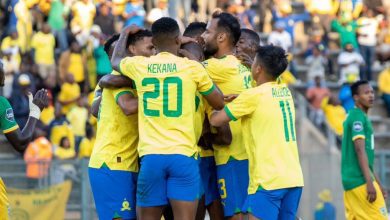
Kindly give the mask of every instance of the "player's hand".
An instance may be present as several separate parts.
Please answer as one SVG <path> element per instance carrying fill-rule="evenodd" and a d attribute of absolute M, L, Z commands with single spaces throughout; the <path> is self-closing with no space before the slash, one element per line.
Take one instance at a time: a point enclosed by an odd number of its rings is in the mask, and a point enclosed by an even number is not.
<path fill-rule="evenodd" d="M 131 35 L 136 33 L 141 30 L 143 29 L 135 25 L 131 25 L 123 29 L 121 33 L 125 34 L 126 35 Z"/>
<path fill-rule="evenodd" d="M 180 41 L 181 39 L 181 44 L 184 44 L 192 42 L 197 43 L 196 39 L 190 37 L 182 36 L 181 35 Z"/>
<path fill-rule="evenodd" d="M 238 96 L 238 94 L 231 94 L 227 95 L 224 95 L 224 101 L 226 102 L 230 102 L 237 98 Z"/>
<path fill-rule="evenodd" d="M 49 100 L 48 96 L 47 91 L 46 89 L 42 89 L 37 92 L 32 100 L 32 103 L 39 107 L 39 109 L 42 111 L 46 106 L 47 108 Z M 29 99 L 31 99 L 32 98 L 32 94 L 30 93 L 29 95 Z"/>
<path fill-rule="evenodd" d="M 240 60 L 243 65 L 249 68 L 251 68 L 251 67 L 253 63 L 253 59 L 248 55 L 244 53 L 240 53 L 236 54 L 236 57 Z"/>
<path fill-rule="evenodd" d="M 377 195 L 376 190 L 373 183 L 372 182 L 368 182 L 367 185 L 367 200 L 371 203 L 373 203 L 376 199 Z"/>

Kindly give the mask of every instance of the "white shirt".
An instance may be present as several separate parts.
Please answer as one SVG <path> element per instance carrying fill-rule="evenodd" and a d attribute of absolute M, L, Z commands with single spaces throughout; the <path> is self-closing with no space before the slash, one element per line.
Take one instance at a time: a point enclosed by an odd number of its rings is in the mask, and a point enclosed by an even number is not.
<path fill-rule="evenodd" d="M 313 81 L 316 76 L 321 76 L 321 78 L 324 78 L 325 74 L 325 66 L 327 62 L 327 59 L 321 55 L 317 57 L 316 57 L 312 55 L 305 59 L 305 64 L 309 66 L 308 72 L 307 73 L 307 77 L 309 81 Z"/>
<path fill-rule="evenodd" d="M 338 57 L 338 61 L 337 61 L 340 66 L 340 81 L 341 83 L 346 82 L 347 77 L 351 74 L 355 75 L 356 79 L 360 79 L 360 65 L 362 65 L 365 63 L 363 58 L 360 53 L 356 52 L 352 52 L 352 53 L 344 51 L 340 53 Z M 341 65 L 347 65 L 343 67 Z"/>
<path fill-rule="evenodd" d="M 357 31 L 360 34 L 358 38 L 358 41 L 360 45 L 369 46 L 376 46 L 377 42 L 377 38 L 376 37 L 379 23 L 377 19 L 373 18 L 372 18 L 363 17 L 358 20 L 358 25 L 360 26 Z"/>
<path fill-rule="evenodd" d="M 292 46 L 292 40 L 290 35 L 287 31 L 283 31 L 282 33 L 275 31 L 273 31 L 269 36 L 268 40 L 268 44 L 273 44 L 274 46 L 278 46 L 282 48 L 287 52 L 289 51 L 289 50 Z"/>

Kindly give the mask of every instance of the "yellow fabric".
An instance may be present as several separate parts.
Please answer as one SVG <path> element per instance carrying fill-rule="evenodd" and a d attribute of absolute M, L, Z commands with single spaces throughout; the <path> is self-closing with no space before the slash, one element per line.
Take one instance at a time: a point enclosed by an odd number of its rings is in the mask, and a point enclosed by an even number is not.
<path fill-rule="evenodd" d="M 194 128 L 195 106 L 195 94 L 198 90 L 202 95 L 209 94 L 214 89 L 214 85 L 201 64 L 184 58 L 178 57 L 166 52 L 163 52 L 149 58 L 141 57 L 129 57 L 122 60 L 120 65 L 121 73 L 134 80 L 139 98 L 139 123 L 140 140 L 138 148 L 140 157 L 147 154 L 178 154 L 191 156 L 197 153 L 197 146 Z"/>
<path fill-rule="evenodd" d="M 70 123 L 71 124 L 74 135 L 84 137 L 86 134 L 86 125 L 88 118 L 88 111 L 86 108 L 82 107 L 80 107 L 76 105 L 69 111 L 67 115 L 67 119 Z"/>
<path fill-rule="evenodd" d="M 378 81 L 378 85 L 380 92 L 388 94 L 390 94 L 390 68 L 388 68 L 384 70 L 379 74 Z"/>
<path fill-rule="evenodd" d="M 8 220 L 9 218 L 8 211 L 9 203 L 6 191 L 6 188 L 4 183 L 0 177 L 0 219 L 3 220 Z"/>
<path fill-rule="evenodd" d="M 343 133 L 343 122 L 345 121 L 346 117 L 347 116 L 344 108 L 340 105 L 335 106 L 333 105 L 328 104 L 328 98 L 325 98 L 322 102 L 321 107 L 325 115 L 325 118 L 331 128 L 337 135 L 341 136 Z"/>
<path fill-rule="evenodd" d="M 89 158 L 91 156 L 93 149 L 93 147 L 95 143 L 95 138 L 94 138 L 90 140 L 87 138 L 83 138 L 83 139 L 80 144 L 79 157 L 80 158 Z"/>
<path fill-rule="evenodd" d="M 83 82 L 85 78 L 84 71 L 83 61 L 82 54 L 75 53 L 71 53 L 69 58 L 70 60 L 69 62 L 68 73 L 71 73 L 74 77 L 74 78 L 77 83 L 82 82 Z"/>
<path fill-rule="evenodd" d="M 57 147 L 55 150 L 54 155 L 58 158 L 63 160 L 68 159 L 72 159 L 76 156 L 76 152 L 75 152 L 74 148 L 71 147 L 71 148 L 66 149 L 61 147 Z"/>
<path fill-rule="evenodd" d="M 346 213 L 346 219 L 349 220 L 382 220 L 380 219 L 386 220 L 388 219 L 388 215 L 386 206 L 384 198 L 382 193 L 378 184 L 374 180 L 374 186 L 376 190 L 377 196 L 376 200 L 371 204 L 367 199 L 367 188 L 366 184 L 360 186 L 351 190 L 344 192 L 344 201 Z"/>
<path fill-rule="evenodd" d="M 18 39 L 20 43 L 22 54 L 30 49 L 31 38 L 33 33 L 32 22 L 32 16 L 27 4 L 24 0 L 20 0 L 15 6 L 14 11 L 17 18 L 17 24 L 16 26 L 19 37 Z"/>
<path fill-rule="evenodd" d="M 81 94 L 79 85 L 75 83 L 71 84 L 67 83 L 65 83 L 61 86 L 61 90 L 58 96 L 58 100 L 61 102 L 77 101 L 76 100 L 80 97 L 80 93 Z M 71 104 L 63 105 L 62 108 L 62 112 L 63 114 L 67 114 L 72 107 L 75 106 L 75 103 L 69 103 Z"/>
<path fill-rule="evenodd" d="M 205 68 L 213 81 L 225 95 L 234 94 L 239 94 L 245 90 L 252 87 L 251 73 L 249 69 L 242 65 L 238 59 L 232 55 L 228 55 L 221 59 L 213 58 L 206 60 L 204 63 Z M 231 156 L 232 157 L 237 160 L 241 160 L 248 159 L 245 149 L 242 131 L 241 120 L 236 121 L 229 122 L 232 135 L 232 141 L 230 146 L 223 146 L 215 145 L 213 146 L 215 159 L 217 165 L 226 164 Z M 208 106 L 208 116 L 211 116 L 211 108 Z"/>
<path fill-rule="evenodd" d="M 16 47 L 21 48 L 22 46 L 19 40 L 18 39 L 14 40 L 9 36 L 5 38 L 2 41 L 1 45 L 1 49 L 2 51 L 7 50 L 11 48 Z M 12 57 L 17 63 L 19 66 L 21 62 L 21 58 L 20 53 L 17 53 L 12 56 Z"/>
<path fill-rule="evenodd" d="M 287 71 L 284 71 L 281 75 L 278 80 L 282 83 L 287 84 L 287 85 L 294 84 L 296 82 L 296 78 L 294 76 L 290 71 L 286 70 Z"/>
<path fill-rule="evenodd" d="M 63 137 L 67 137 L 68 138 L 70 142 L 71 148 L 74 148 L 75 144 L 74 136 L 73 132 L 71 128 L 68 124 L 65 123 L 61 125 L 54 126 L 51 131 L 50 140 L 52 144 L 57 146 L 59 145 L 61 140 Z"/>
<path fill-rule="evenodd" d="M 24 160 L 26 163 L 26 176 L 30 178 L 37 178 L 35 179 L 41 178 L 47 175 L 52 157 L 52 146 L 50 142 L 44 137 L 40 137 L 29 144 L 24 154 Z"/>
<path fill-rule="evenodd" d="M 331 15 L 335 15 L 339 8 L 340 2 L 339 4 L 339 0 L 319 0 L 321 1 L 315 0 L 305 0 L 305 5 L 308 11 L 313 14 L 321 14 L 325 15 L 326 14 Z"/>
<path fill-rule="evenodd" d="M 120 107 L 116 102 L 116 96 L 118 99 L 121 94 L 130 93 L 134 93 L 134 91 L 128 88 L 123 88 L 121 89 L 104 89 L 102 95 L 102 100 L 100 106 L 98 120 L 96 139 L 92 154 L 89 163 L 89 167 L 96 168 L 100 168 L 104 163 L 112 170 L 121 170 L 125 171 L 138 172 L 138 156 L 137 152 L 138 138 L 138 115 L 134 114 L 129 116 L 125 115 Z"/>
<path fill-rule="evenodd" d="M 96 13 L 96 9 L 92 2 L 89 2 L 86 4 L 81 1 L 78 1 L 73 5 L 72 10 L 73 18 L 71 22 L 71 25 L 72 29 L 78 27 L 76 28 L 80 28 L 80 30 L 90 30 L 93 24 L 94 17 Z"/>
<path fill-rule="evenodd" d="M 45 125 L 49 125 L 49 124 L 54 118 L 54 107 L 51 105 L 47 106 L 49 107 L 44 108 L 44 110 L 42 110 L 40 118 L 41 122 Z"/>
<path fill-rule="evenodd" d="M 35 62 L 38 64 L 42 64 L 51 65 L 55 63 L 54 57 L 55 41 L 53 34 L 45 34 L 42 32 L 38 32 L 33 36 L 31 44 L 31 47 L 35 49 Z"/>
<path fill-rule="evenodd" d="M 230 118 L 234 120 L 241 118 L 242 126 L 246 149 L 248 153 L 249 167 L 249 181 L 248 194 L 254 194 L 260 186 L 266 190 L 270 190 L 303 186 L 303 177 L 299 159 L 295 128 L 295 112 L 294 103 L 290 91 L 285 84 L 279 84 L 275 82 L 270 82 L 248 90 L 243 92 L 232 102 L 225 107 L 225 111 Z"/>

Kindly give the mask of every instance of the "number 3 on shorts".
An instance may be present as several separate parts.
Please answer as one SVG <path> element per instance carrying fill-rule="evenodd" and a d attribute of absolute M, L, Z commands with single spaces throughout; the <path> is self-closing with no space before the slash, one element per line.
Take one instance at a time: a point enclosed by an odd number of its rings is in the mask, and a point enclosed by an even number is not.
<path fill-rule="evenodd" d="M 227 196 L 225 181 L 225 179 L 220 179 L 219 178 L 218 183 L 220 186 L 220 193 L 221 199 L 225 199 Z"/>

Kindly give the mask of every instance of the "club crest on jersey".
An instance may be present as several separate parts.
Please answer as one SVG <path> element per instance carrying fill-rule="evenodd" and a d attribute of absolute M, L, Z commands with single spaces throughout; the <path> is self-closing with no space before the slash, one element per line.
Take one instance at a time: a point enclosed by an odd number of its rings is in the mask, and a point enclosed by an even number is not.
<path fill-rule="evenodd" d="M 14 120 L 14 116 L 13 109 L 12 108 L 8 108 L 6 111 L 6 115 L 5 115 L 7 120 L 11 122 L 15 121 Z"/>
<path fill-rule="evenodd" d="M 124 201 L 123 201 L 121 210 L 122 212 L 125 211 L 131 211 L 130 204 L 125 198 Z"/>
<path fill-rule="evenodd" d="M 356 122 L 354 122 L 353 125 L 353 131 L 358 132 L 362 131 L 363 130 L 363 126 L 362 122 L 358 121 Z"/>

